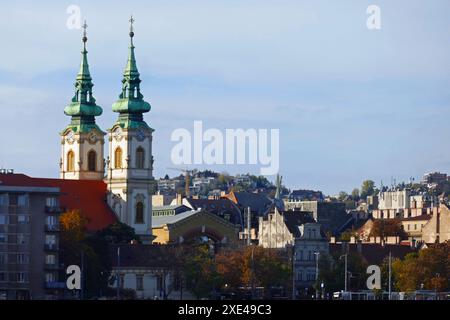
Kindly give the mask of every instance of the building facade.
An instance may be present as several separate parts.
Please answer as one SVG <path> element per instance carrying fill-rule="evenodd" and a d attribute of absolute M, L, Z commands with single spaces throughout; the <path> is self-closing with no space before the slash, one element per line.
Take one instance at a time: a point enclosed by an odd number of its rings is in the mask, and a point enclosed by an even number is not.
<path fill-rule="evenodd" d="M 0 299 L 57 299 L 64 283 L 59 282 L 59 272 L 61 268 L 58 251 L 59 243 L 59 215 L 61 211 L 59 204 L 60 188 L 39 186 L 32 187 L 22 186 L 9 186 L 7 182 L 0 184 Z"/>

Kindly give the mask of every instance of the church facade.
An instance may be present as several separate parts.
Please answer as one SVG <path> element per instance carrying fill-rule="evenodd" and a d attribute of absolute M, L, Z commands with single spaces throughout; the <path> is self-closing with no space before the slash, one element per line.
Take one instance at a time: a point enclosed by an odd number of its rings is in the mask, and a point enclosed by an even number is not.
<path fill-rule="evenodd" d="M 83 45 L 81 65 L 76 78 L 74 95 L 69 105 L 65 107 L 64 113 L 71 118 L 71 122 L 61 132 L 60 178 L 74 180 L 102 180 L 107 186 L 107 203 L 114 212 L 118 220 L 134 228 L 144 242 L 150 242 L 152 238 L 152 197 L 155 187 L 153 172 L 152 139 L 153 129 L 145 122 L 143 114 L 150 111 L 151 107 L 149 103 L 145 101 L 140 88 L 141 81 L 136 61 L 133 40 L 134 35 L 133 26 L 133 19 L 130 19 L 130 43 L 127 63 L 123 75 L 122 86 L 119 98 L 112 106 L 112 111 L 118 114 L 117 120 L 106 132 L 100 129 L 96 123 L 95 119 L 102 114 L 102 108 L 97 104 L 92 91 L 93 85 L 88 63 L 86 45 L 87 40 L 86 31 L 86 24 L 84 24 Z M 106 140 L 108 145 L 108 155 L 105 160 L 104 152 Z"/>

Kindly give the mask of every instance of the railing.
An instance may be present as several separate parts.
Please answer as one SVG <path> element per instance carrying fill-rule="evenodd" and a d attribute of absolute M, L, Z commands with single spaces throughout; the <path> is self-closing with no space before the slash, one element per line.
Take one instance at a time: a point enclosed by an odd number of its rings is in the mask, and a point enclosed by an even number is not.
<path fill-rule="evenodd" d="M 45 206 L 45 212 L 47 213 L 54 214 L 58 214 L 62 212 L 63 212 L 63 208 L 58 206 Z"/>
<path fill-rule="evenodd" d="M 46 224 L 44 228 L 46 232 L 59 232 L 60 230 L 59 225 L 50 225 Z"/>
<path fill-rule="evenodd" d="M 58 264 L 57 263 L 49 264 L 46 263 L 44 267 L 46 268 L 44 269 L 51 270 L 59 270 L 63 268 Z"/>
<path fill-rule="evenodd" d="M 58 246 L 55 244 L 45 244 L 44 246 L 44 250 L 47 251 L 58 251 Z"/>
<path fill-rule="evenodd" d="M 65 282 L 57 281 L 49 281 L 44 283 L 44 287 L 48 289 L 64 289 L 66 288 L 66 284 Z"/>

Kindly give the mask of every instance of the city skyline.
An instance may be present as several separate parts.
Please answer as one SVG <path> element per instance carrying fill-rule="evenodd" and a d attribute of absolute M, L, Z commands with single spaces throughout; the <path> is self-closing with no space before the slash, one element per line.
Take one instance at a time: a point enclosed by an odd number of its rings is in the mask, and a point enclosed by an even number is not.
<path fill-rule="evenodd" d="M 144 96 L 152 105 L 152 110 L 144 118 L 154 129 L 155 178 L 170 174 L 171 132 L 178 128 L 192 129 L 194 120 L 203 120 L 206 126 L 218 128 L 280 128 L 280 173 L 289 188 L 318 189 L 330 194 L 359 187 L 364 179 L 389 182 L 392 176 L 401 181 L 433 171 L 448 172 L 450 152 L 443 146 L 450 131 L 445 120 L 449 113 L 449 45 L 443 40 L 450 25 L 442 8 L 450 5 L 442 1 L 427 5 L 417 1 L 379 2 L 382 18 L 382 30 L 371 31 L 366 28 L 366 7 L 372 3 L 350 1 L 345 5 L 326 4 L 322 1 L 312 4 L 298 4 L 287 0 L 281 7 L 270 1 L 256 7 L 256 2 L 217 4 L 195 1 L 188 6 L 179 2 L 168 4 L 157 1 L 149 5 L 139 1 L 130 6 L 135 16 L 135 43 Z M 69 30 L 66 26 L 68 4 L 55 5 L 45 1 L 38 7 L 26 2 L 18 5 L 6 5 L 10 13 L 0 24 L 6 49 L 0 53 L 0 100 L 4 122 L 0 142 L 4 147 L 0 153 L 0 165 L 36 177 L 58 177 L 59 132 L 70 120 L 62 112 L 73 94 L 73 81 L 79 67 L 81 44 L 81 30 Z M 122 5 L 101 9 L 106 3 L 91 4 L 79 0 L 83 20 L 88 20 L 88 51 L 95 96 L 104 113 L 96 121 L 103 130 L 111 126 L 115 117 L 110 107 L 120 92 L 120 83 L 128 48 L 128 6 Z M 259 166 L 200 166 L 205 169 L 235 173 L 258 173 Z M 17 126 L 29 128 L 17 131 Z"/>

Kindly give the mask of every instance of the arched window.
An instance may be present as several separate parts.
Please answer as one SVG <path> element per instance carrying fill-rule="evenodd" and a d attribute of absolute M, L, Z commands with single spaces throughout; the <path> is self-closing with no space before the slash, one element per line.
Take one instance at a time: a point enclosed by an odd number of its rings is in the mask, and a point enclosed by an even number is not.
<path fill-rule="evenodd" d="M 88 171 L 96 171 L 96 152 L 94 150 L 90 150 L 88 154 Z"/>
<path fill-rule="evenodd" d="M 115 149 L 114 158 L 114 167 L 119 169 L 122 168 L 122 149 L 119 147 Z"/>
<path fill-rule="evenodd" d="M 75 171 L 74 164 L 75 166 L 75 156 L 73 151 L 69 151 L 67 155 L 67 170 L 68 172 L 72 172 Z"/>
<path fill-rule="evenodd" d="M 136 168 L 138 169 L 142 169 L 144 168 L 145 156 L 145 151 L 142 147 L 138 147 L 136 151 Z"/>
<path fill-rule="evenodd" d="M 136 203 L 136 207 L 135 222 L 137 224 L 143 224 L 144 222 L 144 207 L 143 203 L 139 201 L 139 202 Z"/>

